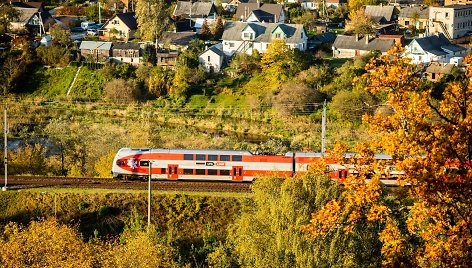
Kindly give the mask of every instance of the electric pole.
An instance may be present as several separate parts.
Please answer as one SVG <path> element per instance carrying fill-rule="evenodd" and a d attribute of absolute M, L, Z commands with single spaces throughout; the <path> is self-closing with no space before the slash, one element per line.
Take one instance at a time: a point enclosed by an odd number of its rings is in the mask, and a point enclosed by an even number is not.
<path fill-rule="evenodd" d="M 148 231 L 150 230 L 151 222 L 151 187 L 152 169 L 152 165 L 151 160 L 148 160 L 149 169 L 149 173 L 148 190 Z"/>
<path fill-rule="evenodd" d="M 321 152 L 323 154 L 325 150 L 325 146 L 326 128 L 326 98 L 323 105 L 322 123 L 322 129 Z"/>
<path fill-rule="evenodd" d="M 5 186 L 3 187 L 3 191 L 6 191 L 8 186 L 8 157 L 7 144 L 8 140 L 7 139 L 8 133 L 7 114 L 7 106 L 5 103 L 4 108 L 4 163 L 5 169 L 4 167 L 5 172 L 4 176 L 5 180 Z"/>

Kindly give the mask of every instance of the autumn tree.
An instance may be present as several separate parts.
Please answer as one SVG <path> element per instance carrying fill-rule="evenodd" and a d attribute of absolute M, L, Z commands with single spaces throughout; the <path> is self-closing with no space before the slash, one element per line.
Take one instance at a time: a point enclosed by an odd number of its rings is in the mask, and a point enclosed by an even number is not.
<path fill-rule="evenodd" d="M 374 30 L 373 25 L 374 27 L 374 22 L 371 17 L 366 14 L 365 13 L 364 9 L 360 8 L 360 9 L 352 11 L 351 12 L 349 16 L 350 22 L 346 30 L 349 31 L 353 32 L 356 34 L 362 34 L 366 35 L 372 33 L 373 33 Z"/>
<path fill-rule="evenodd" d="M 323 99 L 323 95 L 319 92 L 303 83 L 291 81 L 282 84 L 280 92 L 274 97 L 274 107 L 278 110 L 280 114 L 285 115 L 290 115 L 309 114 L 314 110 L 315 106 L 315 102 L 321 102 Z"/>
<path fill-rule="evenodd" d="M 167 28 L 169 24 L 168 10 L 163 0 L 138 0 L 136 6 L 136 13 L 138 28 L 138 35 L 142 39 L 147 41 L 151 41 L 155 42 Z"/>
<path fill-rule="evenodd" d="M 363 6 L 370 5 L 379 5 L 381 1 L 379 0 L 352 0 L 348 2 L 349 9 L 352 11 L 353 10 L 357 10 L 363 7 Z"/>
<path fill-rule="evenodd" d="M 211 30 L 206 19 L 205 19 L 202 24 L 201 28 L 200 35 L 199 35 L 202 40 L 207 40 L 211 38 L 212 34 Z"/>
<path fill-rule="evenodd" d="M 222 36 L 224 31 L 224 27 L 223 22 L 221 16 L 218 16 L 217 20 L 212 32 L 214 40 L 218 41 L 219 40 L 220 40 Z"/>
<path fill-rule="evenodd" d="M 127 103 L 134 102 L 139 100 L 141 96 L 139 88 L 136 83 L 132 80 L 127 80 L 121 78 L 117 79 L 113 79 L 105 85 L 103 94 L 105 98 L 112 101 L 116 103 Z"/>
<path fill-rule="evenodd" d="M 369 92 L 385 100 L 385 109 L 379 110 L 375 115 L 363 117 L 376 139 L 369 144 L 357 147 L 361 163 L 359 177 L 350 176 L 344 184 L 346 189 L 342 199 L 332 200 L 322 209 L 314 213 L 311 224 L 306 227 L 314 238 L 341 228 L 350 231 L 362 218 L 379 224 L 379 240 L 382 244 L 383 264 L 388 266 L 413 265 L 426 267 L 437 266 L 470 266 L 472 261 L 472 176 L 470 161 L 472 153 L 472 126 L 471 122 L 472 106 L 472 67 L 467 67 L 465 80 L 453 81 L 441 92 L 435 92 L 432 88 L 426 87 L 421 77 L 416 71 L 416 66 L 409 64 L 409 59 L 401 56 L 402 49 L 396 46 L 386 55 L 372 61 L 365 68 L 369 71 L 362 77 L 367 81 L 365 89 Z M 398 180 L 399 185 L 409 185 L 407 189 L 414 200 L 412 204 L 394 209 L 382 200 L 382 188 L 379 184 L 379 173 L 375 172 L 367 184 L 364 179 L 375 170 L 380 171 L 382 166 L 374 161 L 368 163 L 377 149 L 394 156 L 396 168 L 405 172 Z M 465 62 L 469 62 L 472 58 L 468 56 Z M 407 214 L 399 217 L 403 213 Z"/>
<path fill-rule="evenodd" d="M 66 47 L 66 48 L 70 46 L 72 42 L 71 41 L 70 37 L 71 37 L 70 31 L 59 24 L 57 23 L 53 25 L 52 25 L 49 30 L 53 40 Z"/>

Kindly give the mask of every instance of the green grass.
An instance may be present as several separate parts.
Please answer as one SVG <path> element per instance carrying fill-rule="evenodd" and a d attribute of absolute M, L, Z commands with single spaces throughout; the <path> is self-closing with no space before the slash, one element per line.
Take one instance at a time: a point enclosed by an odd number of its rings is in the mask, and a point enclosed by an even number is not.
<path fill-rule="evenodd" d="M 33 96 L 40 96 L 53 97 L 62 95 L 66 95 L 68 88 L 74 77 L 77 67 L 67 67 L 63 69 L 50 68 L 38 67 L 34 71 L 30 80 L 26 81 L 25 90 L 27 92 L 33 92 Z"/>
<path fill-rule="evenodd" d="M 73 87 L 70 94 L 73 97 L 89 99 L 97 99 L 101 98 L 102 92 L 105 82 L 105 81 L 101 73 L 96 70 L 92 70 L 85 66 L 82 67 Z"/>
<path fill-rule="evenodd" d="M 349 60 L 350 59 L 340 58 L 334 58 L 330 56 L 323 59 L 325 63 L 327 63 L 331 68 L 336 69 L 342 66 L 345 62 Z"/>
<path fill-rule="evenodd" d="M 200 95 L 194 95 L 190 97 L 186 105 L 186 107 L 196 109 L 200 109 L 206 107 L 208 103 L 209 99 L 209 97 L 208 96 Z"/>

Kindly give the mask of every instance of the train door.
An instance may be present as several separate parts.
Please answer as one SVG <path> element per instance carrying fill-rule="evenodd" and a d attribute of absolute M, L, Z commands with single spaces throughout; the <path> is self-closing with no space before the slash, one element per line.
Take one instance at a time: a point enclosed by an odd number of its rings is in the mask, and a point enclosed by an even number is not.
<path fill-rule="evenodd" d="M 242 181 L 243 179 L 243 167 L 241 166 L 233 166 L 232 171 L 232 180 L 237 181 Z"/>
<path fill-rule="evenodd" d="M 178 179 L 178 165 L 170 165 L 169 163 L 167 170 L 167 178 L 170 179 Z"/>

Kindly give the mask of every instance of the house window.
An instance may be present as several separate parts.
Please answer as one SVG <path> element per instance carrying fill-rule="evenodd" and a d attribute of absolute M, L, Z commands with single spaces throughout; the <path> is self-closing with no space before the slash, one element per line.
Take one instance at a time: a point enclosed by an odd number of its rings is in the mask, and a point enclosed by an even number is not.
<path fill-rule="evenodd" d="M 210 61 L 210 57 L 209 55 L 207 60 L 208 60 L 209 63 Z"/>
<path fill-rule="evenodd" d="M 449 17 L 449 13 L 447 11 L 445 14 L 445 18 L 448 18 Z"/>
<path fill-rule="evenodd" d="M 276 33 L 275 36 L 275 38 L 279 38 L 280 39 L 281 38 L 281 34 L 280 33 Z"/>
<path fill-rule="evenodd" d="M 409 21 L 405 21 L 405 26 L 408 26 L 410 22 Z"/>
<path fill-rule="evenodd" d="M 254 39 L 252 37 L 252 33 L 248 33 L 247 32 L 243 33 L 244 40 L 245 39 Z"/>
<path fill-rule="evenodd" d="M 230 48 L 232 48 L 236 45 L 232 42 L 230 42 L 229 45 Z"/>

